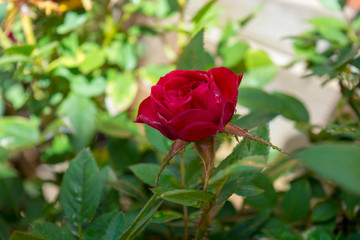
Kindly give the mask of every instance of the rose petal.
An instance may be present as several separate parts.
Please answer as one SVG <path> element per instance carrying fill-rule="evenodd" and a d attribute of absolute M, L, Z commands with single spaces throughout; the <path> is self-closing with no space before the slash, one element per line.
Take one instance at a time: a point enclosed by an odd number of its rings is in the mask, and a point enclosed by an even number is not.
<path fill-rule="evenodd" d="M 228 100 L 232 100 L 232 99 L 234 95 L 237 90 L 240 83 L 237 75 L 233 73 L 230 69 L 223 67 L 217 67 L 219 68 L 214 68 L 210 69 L 208 73 L 212 76 L 218 88 L 224 97 Z"/>
<path fill-rule="evenodd" d="M 231 102 L 227 102 L 224 107 L 221 119 L 220 120 L 219 127 L 219 131 L 224 131 L 224 126 L 228 124 L 232 118 L 233 115 L 235 110 L 236 104 L 234 104 Z"/>
<path fill-rule="evenodd" d="M 203 83 L 196 88 L 187 95 L 190 95 L 192 98 L 191 104 L 193 108 L 207 109 L 208 107 L 209 91 L 209 87 L 207 84 Z"/>
<path fill-rule="evenodd" d="M 177 90 L 181 88 L 183 86 L 187 84 L 195 81 L 206 82 L 207 80 L 205 75 L 198 72 L 192 71 L 184 71 L 176 75 L 170 75 L 164 84 L 166 91 L 173 89 Z"/>
<path fill-rule="evenodd" d="M 218 123 L 222 117 L 224 106 L 227 101 L 223 96 L 214 81 L 210 81 L 209 84 L 209 93 L 207 106 L 208 110 L 214 117 L 214 118 L 219 119 Z"/>
<path fill-rule="evenodd" d="M 155 110 L 152 102 L 151 97 L 148 97 L 140 104 L 138 114 L 136 120 L 133 122 L 140 123 L 144 123 L 158 130 L 166 137 L 172 140 L 178 139 L 177 138 L 177 137 L 173 135 L 162 125 L 158 116 Z"/>
<path fill-rule="evenodd" d="M 179 132 L 179 138 L 185 141 L 192 142 L 197 141 L 204 138 L 216 135 L 218 131 L 217 125 L 213 123 L 209 122 L 196 122 L 192 124 L 187 126 Z"/>
<path fill-rule="evenodd" d="M 164 100 L 165 96 L 165 91 L 164 87 L 159 85 L 156 85 L 151 87 L 151 96 L 153 99 L 160 100 L 158 101 Z"/>
<path fill-rule="evenodd" d="M 220 119 L 221 118 L 214 118 L 214 115 L 210 112 L 206 110 L 198 109 L 191 109 L 189 110 L 181 113 L 177 115 L 166 124 L 173 129 L 175 130 L 173 131 L 179 132 L 185 128 L 187 126 L 192 124 L 196 122 L 210 122 L 216 125 L 217 125 Z"/>

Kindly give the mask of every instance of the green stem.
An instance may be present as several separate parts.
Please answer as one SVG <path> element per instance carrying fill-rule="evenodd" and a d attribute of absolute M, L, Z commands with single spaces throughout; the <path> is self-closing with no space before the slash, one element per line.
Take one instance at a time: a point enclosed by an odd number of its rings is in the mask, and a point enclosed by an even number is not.
<path fill-rule="evenodd" d="M 80 223 L 79 222 L 78 231 L 79 240 L 82 240 L 83 239 L 82 234 L 82 224 Z"/>
<path fill-rule="evenodd" d="M 184 230 L 184 240 L 188 240 L 188 211 L 187 206 L 184 205 L 183 208 L 183 212 Z M 181 154 L 180 159 L 180 166 L 181 182 L 181 186 L 184 190 L 185 188 L 185 172 L 186 174 L 185 165 L 185 160 L 183 156 Z"/>
<path fill-rule="evenodd" d="M 204 191 L 207 191 L 208 183 L 210 179 L 214 169 L 215 151 L 215 141 L 214 137 L 209 137 L 195 142 L 195 147 L 203 162 L 204 168 Z M 226 182 L 222 182 L 224 183 L 217 189 L 215 194 L 213 198 L 208 202 L 204 204 L 200 218 L 195 238 L 195 240 L 199 240 L 204 239 L 210 225 L 212 218 L 212 211 L 215 206 L 215 203 L 223 185 Z"/>
<path fill-rule="evenodd" d="M 200 219 L 197 230 L 195 238 L 195 240 L 202 240 L 206 234 L 210 225 L 212 218 L 215 214 L 212 214 L 215 206 L 216 201 L 221 191 L 221 190 L 225 183 L 228 178 L 228 176 L 216 190 L 216 192 L 214 196 L 210 201 L 210 202 L 206 204 L 202 210 L 202 215 L 201 213 Z M 217 212 L 216 210 L 215 213 Z"/>
<path fill-rule="evenodd" d="M 158 196 L 158 194 L 156 191 L 151 198 L 148 201 L 132 223 L 121 236 L 119 239 L 123 240 L 127 239 L 126 240 L 130 239 L 131 235 L 138 225 L 142 219 L 153 206 Z"/>

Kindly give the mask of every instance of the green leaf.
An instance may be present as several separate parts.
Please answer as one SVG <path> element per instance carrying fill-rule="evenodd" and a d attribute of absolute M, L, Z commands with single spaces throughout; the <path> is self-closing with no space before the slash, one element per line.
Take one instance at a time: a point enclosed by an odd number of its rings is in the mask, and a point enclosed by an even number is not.
<path fill-rule="evenodd" d="M 8 168 L 0 166 L 0 187 L 1 191 L 0 198 L 0 202 L 2 206 L 2 212 L 7 213 L 5 212 L 9 211 L 13 214 L 20 214 L 20 210 L 23 204 L 25 197 L 24 187 L 22 182 L 20 178 L 16 176 L 18 174 L 12 168 Z"/>
<path fill-rule="evenodd" d="M 5 110 L 5 105 L 4 100 L 2 96 L 0 96 L 0 117 L 3 117 Z M 1 90 L 0 92 L 1 94 Z"/>
<path fill-rule="evenodd" d="M 79 65 L 79 69 L 82 73 L 87 74 L 91 72 L 96 69 L 100 68 L 105 62 L 105 54 L 103 50 L 96 44 L 92 44 L 88 43 L 82 46 L 84 48 L 86 56 L 85 55 L 85 60 Z"/>
<path fill-rule="evenodd" d="M 108 227 L 116 215 L 115 211 L 111 213 L 108 213 L 96 218 L 96 220 L 90 224 L 90 225 L 86 230 L 84 234 L 84 240 L 102 239 L 102 238 L 106 233 L 106 231 Z"/>
<path fill-rule="evenodd" d="M 347 63 L 351 63 L 357 55 L 359 48 L 356 44 L 352 46 L 348 46 L 341 50 L 341 51 L 335 63 L 335 68 L 340 68 L 344 67 Z"/>
<path fill-rule="evenodd" d="M 119 179 L 121 180 L 112 181 L 108 181 L 107 184 L 108 184 L 116 190 L 127 195 L 128 196 L 133 197 L 137 199 L 146 199 L 146 197 L 142 191 L 137 187 L 130 182 L 123 179 Z"/>
<path fill-rule="evenodd" d="M 72 154 L 73 150 L 70 143 L 68 136 L 64 134 L 57 134 L 53 139 L 51 146 L 47 147 L 41 154 L 41 160 L 45 163 L 57 163 L 65 161 L 68 157 Z"/>
<path fill-rule="evenodd" d="M 348 43 L 348 39 L 346 35 L 343 31 L 345 31 L 348 29 L 348 25 L 342 20 L 334 17 L 329 17 L 325 16 L 327 17 L 317 17 L 310 20 L 309 21 L 326 40 L 332 41 L 344 46 Z"/>
<path fill-rule="evenodd" d="M 176 190 L 172 190 L 163 192 L 160 194 L 160 197 L 168 201 L 176 203 L 187 206 L 197 207 L 201 207 L 201 203 L 210 201 L 214 196 L 214 194 L 210 192 L 199 191 L 195 190 L 177 189 Z"/>
<path fill-rule="evenodd" d="M 344 191 L 343 191 L 341 195 L 341 199 L 343 200 L 343 208 L 347 217 L 350 219 L 353 219 L 356 215 L 359 209 L 360 203 L 360 196 Z"/>
<path fill-rule="evenodd" d="M 260 87 L 265 85 L 275 78 L 278 71 L 278 66 L 273 63 L 269 57 L 264 51 L 260 50 L 255 50 L 251 49 L 246 52 L 245 59 L 245 65 L 247 69 L 247 73 L 244 75 L 244 79 L 243 83 L 245 86 Z"/>
<path fill-rule="evenodd" d="M 5 18 L 6 14 L 7 11 L 6 11 L 8 4 L 8 2 L 3 2 L 5 3 L 0 3 L 0 22 L 3 22 L 4 18 Z"/>
<path fill-rule="evenodd" d="M 129 224 L 124 213 L 120 212 L 114 217 L 110 223 L 107 228 L 106 233 L 102 239 L 105 240 L 117 240 L 125 231 Z"/>
<path fill-rule="evenodd" d="M 320 0 L 321 3 L 327 8 L 331 10 L 340 11 L 342 10 L 342 7 L 339 0 Z"/>
<path fill-rule="evenodd" d="M 155 148 L 161 152 L 166 153 L 168 152 L 171 146 L 172 142 L 172 141 L 167 138 L 163 135 L 157 130 L 147 125 L 145 125 L 145 130 L 146 136 L 150 142 Z"/>
<path fill-rule="evenodd" d="M 313 210 L 312 215 L 311 217 L 313 222 L 323 222 L 327 221 L 336 217 L 340 208 L 338 204 L 334 202 L 328 201 L 329 202 L 324 202 L 317 204 Z"/>
<path fill-rule="evenodd" d="M 301 220 L 305 218 L 310 208 L 311 192 L 310 185 L 306 179 L 301 179 L 292 183 L 290 190 L 285 193 L 281 204 L 282 214 L 287 221 L 292 222 L 296 222 Z"/>
<path fill-rule="evenodd" d="M 113 117 L 108 114 L 107 112 L 97 114 L 95 121 L 97 130 L 109 136 L 117 138 L 128 138 L 134 135 L 138 135 L 138 129 L 135 125 L 128 117 L 126 113 L 123 113 L 119 115 Z"/>
<path fill-rule="evenodd" d="M 235 66 L 240 63 L 240 61 L 244 59 L 246 55 L 247 50 L 249 49 L 249 45 L 246 42 L 242 41 L 237 41 L 237 42 L 228 47 L 225 47 L 225 46 L 221 48 L 220 53 L 223 57 L 224 60 L 223 65 L 226 67 L 231 68 Z"/>
<path fill-rule="evenodd" d="M 98 96 L 104 93 L 106 88 L 106 81 L 102 76 L 96 77 L 89 81 L 88 80 L 85 76 L 81 75 L 75 75 L 71 78 L 70 83 L 71 81 L 70 87 L 73 92 L 77 94 L 81 95 L 85 97 L 93 97 Z"/>
<path fill-rule="evenodd" d="M 332 29 L 328 27 L 322 27 L 320 28 L 319 29 L 319 33 L 326 39 L 330 41 L 333 41 L 343 46 L 344 46 L 348 43 L 348 39 L 346 34 L 340 30 L 336 29 Z"/>
<path fill-rule="evenodd" d="M 72 93 L 70 93 L 58 108 L 58 115 L 67 118 L 70 125 L 69 127 L 73 134 L 70 139 L 76 151 L 81 149 L 89 144 L 95 132 L 95 121 L 96 107 L 94 103 L 89 99 L 85 97 Z"/>
<path fill-rule="evenodd" d="M 359 240 L 360 238 L 360 234 L 358 233 L 354 233 L 349 236 L 348 237 L 346 240 Z"/>
<path fill-rule="evenodd" d="M 103 167 L 102 167 L 100 171 L 101 187 L 101 195 L 99 205 L 96 211 L 95 216 L 98 216 L 108 212 L 117 211 L 120 207 L 119 197 L 119 193 L 108 184 L 106 183 L 108 182 L 115 181 L 116 179 L 115 173 L 111 167 L 107 165 Z M 97 153 L 101 155 L 103 152 L 96 151 L 95 154 Z M 98 160 L 99 163 L 103 160 Z"/>
<path fill-rule="evenodd" d="M 301 102 L 297 99 L 289 95 L 282 93 L 277 92 L 272 94 L 283 104 L 281 111 L 279 112 L 285 117 L 292 120 L 308 123 L 309 121 L 309 114 L 302 102 Z"/>
<path fill-rule="evenodd" d="M 2 52 L 14 55 L 17 55 L 30 56 L 33 51 L 35 48 L 35 46 L 34 45 L 24 44 L 25 45 L 14 46 L 3 50 L 5 51 Z"/>
<path fill-rule="evenodd" d="M 281 240 L 302 240 L 302 238 L 294 233 L 295 232 L 292 228 L 281 221 L 277 218 L 273 217 L 262 227 L 261 231 L 268 237 L 272 239 Z"/>
<path fill-rule="evenodd" d="M 357 57 L 350 62 L 350 64 L 351 64 L 357 68 L 360 69 L 360 56 L 358 57 Z M 359 18 L 360 19 L 360 15 Z M 360 20 L 358 21 L 360 22 Z"/>
<path fill-rule="evenodd" d="M 9 156 L 9 151 L 6 149 L 2 147 L 0 147 L 0 164 L 2 164 L 6 162 Z"/>
<path fill-rule="evenodd" d="M 108 83 L 106 89 L 106 95 L 108 99 L 109 104 L 107 104 L 108 111 L 113 115 L 120 113 L 128 109 L 133 102 L 138 90 L 138 84 L 135 78 L 132 74 L 128 73 L 121 73 L 114 71 L 108 71 Z"/>
<path fill-rule="evenodd" d="M 89 149 L 84 149 L 72 160 L 64 176 L 62 185 L 61 186 L 60 199 L 61 205 L 68 219 L 76 225 L 80 225 L 87 222 L 92 217 L 95 212 L 100 200 L 101 186 L 99 170 L 93 157 Z"/>
<path fill-rule="evenodd" d="M 309 23 L 313 24 L 316 28 L 324 28 L 337 29 L 344 30 L 348 28 L 347 24 L 342 20 L 335 17 L 326 16 L 323 16 L 319 17 L 313 18 L 309 20 Z"/>
<path fill-rule="evenodd" d="M 0 240 L 5 240 L 10 239 L 10 228 L 6 222 L 4 220 L 0 219 Z M 1 3 L 0 5 L 0 12 L 1 10 Z"/>
<path fill-rule="evenodd" d="M 22 117 L 8 116 L 10 117 L 4 117 L 0 119 L 0 146 L 10 150 L 15 150 L 22 149 L 36 145 L 40 139 L 40 133 L 38 127 L 38 123 L 37 123 L 26 118 Z"/>
<path fill-rule="evenodd" d="M 39 236 L 28 233 L 18 231 L 14 231 L 11 236 L 10 239 L 11 240 L 46 240 L 45 238 L 39 237 Z"/>
<path fill-rule="evenodd" d="M 37 49 L 36 50 L 33 55 L 34 58 L 39 57 L 44 57 L 48 56 L 54 52 L 59 45 L 59 42 L 53 41 Z"/>
<path fill-rule="evenodd" d="M 203 6 L 196 14 L 192 19 L 192 22 L 197 23 L 199 23 L 204 16 L 209 10 L 211 7 L 217 0 L 212 0 L 210 1 Z"/>
<path fill-rule="evenodd" d="M 42 222 L 44 223 L 37 223 L 32 226 L 33 229 L 35 233 L 42 237 L 47 239 L 58 240 L 75 240 L 75 239 L 71 234 L 69 230 L 65 228 L 61 228 L 56 225 L 52 223 L 46 222 Z"/>
<path fill-rule="evenodd" d="M 0 57 L 0 66 L 2 66 L 9 63 L 27 62 L 31 61 L 30 60 L 30 58 L 22 55 L 4 55 Z"/>
<path fill-rule="evenodd" d="M 128 166 L 134 164 L 135 164 L 141 161 L 139 150 L 136 145 L 132 139 L 126 138 L 121 139 L 119 138 L 108 138 L 107 141 L 107 147 L 110 154 L 110 158 L 111 164 L 114 169 L 118 171 L 122 171 L 127 170 Z"/>
<path fill-rule="evenodd" d="M 276 192 L 274 189 L 273 184 L 269 178 L 269 177 L 262 173 L 258 173 L 251 181 L 250 184 L 251 184 L 259 188 L 264 190 L 264 192 L 258 195 L 254 196 L 248 196 L 245 200 L 246 204 L 248 204 L 259 211 L 265 211 L 271 209 L 271 211 L 276 207 L 277 203 L 277 199 L 278 197 Z"/>
<path fill-rule="evenodd" d="M 243 185 L 238 188 L 238 189 L 235 193 L 238 195 L 246 197 L 251 196 L 255 196 L 260 194 L 264 192 L 264 190 L 255 186 L 251 185 Z"/>
<path fill-rule="evenodd" d="M 76 29 L 85 23 L 87 19 L 87 14 L 78 14 L 75 12 L 67 12 L 65 16 L 64 23 L 60 25 L 56 28 L 57 33 L 60 34 L 66 34 Z"/>
<path fill-rule="evenodd" d="M 135 175 L 137 177 L 142 181 L 147 184 L 154 187 L 156 178 L 160 170 L 160 165 L 147 163 L 142 163 L 140 164 L 133 165 L 129 167 L 130 169 Z M 176 179 L 172 173 L 167 169 L 165 169 L 162 173 L 160 177 L 159 184 L 161 186 L 180 186 L 180 184 Z"/>
<path fill-rule="evenodd" d="M 107 57 L 110 63 L 115 64 L 122 68 L 122 69 L 126 71 L 130 71 L 135 69 L 138 63 L 138 58 L 137 53 L 136 46 L 128 42 L 126 42 L 114 41 L 105 51 Z"/>
<path fill-rule="evenodd" d="M 242 140 L 245 141 L 250 147 L 244 149 L 242 156 L 244 158 L 249 157 L 247 156 L 261 155 L 265 157 L 265 161 L 267 158 L 268 160 L 269 150 L 270 147 L 260 142 L 256 141 Z M 269 126 L 270 125 L 266 124 L 265 125 L 258 127 L 254 130 L 251 133 L 258 137 L 259 137 L 267 141 L 270 140 L 269 131 Z M 266 166 L 266 161 L 265 164 Z"/>
<path fill-rule="evenodd" d="M 200 163 L 199 165 L 200 160 L 197 158 L 192 158 L 188 161 L 191 161 L 186 165 L 185 178 L 185 185 L 189 188 L 193 185 L 197 184 L 203 172 L 203 167 Z M 187 152 L 186 150 L 185 152 Z M 190 147 L 189 148 L 190 150 Z"/>
<path fill-rule="evenodd" d="M 239 223 L 238 223 L 229 230 L 226 232 L 224 240 L 225 239 L 250 239 L 250 236 L 256 232 L 268 219 L 271 216 L 270 211 L 265 211 L 255 217 L 246 220 Z"/>
<path fill-rule="evenodd" d="M 188 44 L 179 58 L 177 65 L 177 69 L 188 70 L 205 70 L 206 66 L 206 53 L 204 49 L 203 36 L 204 38 L 204 30 L 200 30 L 191 40 Z"/>
<path fill-rule="evenodd" d="M 262 156 L 251 156 L 246 158 L 245 158 L 238 162 L 234 164 L 226 166 L 225 168 L 215 171 L 214 175 L 210 178 L 208 185 L 209 188 L 216 186 L 218 182 L 222 181 L 225 177 L 227 177 L 231 175 L 240 174 L 248 172 L 258 172 L 262 170 L 266 165 L 266 161 L 264 157 Z"/>
<path fill-rule="evenodd" d="M 281 93 L 276 93 L 270 94 L 265 92 L 260 89 L 252 88 L 243 88 L 239 91 L 238 102 L 239 104 L 253 110 L 263 110 L 269 112 L 269 111 L 280 114 L 289 119 L 302 122 L 309 122 L 309 115 L 304 105 L 300 101 L 293 97 L 289 95 Z"/>
<path fill-rule="evenodd" d="M 154 214 L 151 220 L 151 223 L 166 223 L 176 219 L 182 218 L 182 214 L 178 212 L 170 210 L 161 210 L 163 211 L 159 211 Z"/>
<path fill-rule="evenodd" d="M 256 88 L 250 88 L 244 87 L 239 90 L 238 100 L 238 104 L 246 107 L 252 110 L 264 110 L 277 112 L 278 110 L 282 108 L 282 105 L 280 101 L 275 97 L 268 93 Z"/>
<path fill-rule="evenodd" d="M 329 125 L 326 127 L 326 131 L 331 134 L 339 136 L 347 137 L 356 140 L 360 140 L 360 128 L 358 127 L 343 126 L 337 125 Z"/>
<path fill-rule="evenodd" d="M 12 84 L 11 86 L 7 87 L 5 93 L 5 97 L 8 101 L 12 103 L 14 109 L 17 110 L 24 106 L 24 105 L 27 101 L 29 99 L 29 95 L 30 95 L 28 91 L 26 91 L 22 84 Z"/>
<path fill-rule="evenodd" d="M 353 20 L 351 25 L 354 30 L 359 30 L 360 28 L 360 16 L 359 15 Z"/>
<path fill-rule="evenodd" d="M 315 145 L 300 151 L 296 155 L 306 166 L 320 175 L 336 183 L 354 193 L 360 193 L 360 185 L 358 184 L 360 181 L 360 161 L 359 163 L 360 150 L 359 146 L 351 143 L 333 142 L 335 143 L 327 143 Z"/>
<path fill-rule="evenodd" d="M 331 236 L 323 230 L 319 229 L 316 229 L 316 230 L 310 233 L 306 239 L 307 240 L 332 240 Z"/>

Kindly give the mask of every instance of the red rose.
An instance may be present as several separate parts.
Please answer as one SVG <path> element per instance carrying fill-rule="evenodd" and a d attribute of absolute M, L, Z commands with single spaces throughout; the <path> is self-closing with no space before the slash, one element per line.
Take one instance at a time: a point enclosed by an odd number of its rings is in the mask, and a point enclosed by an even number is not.
<path fill-rule="evenodd" d="M 223 67 L 219 67 L 204 71 L 175 70 L 160 78 L 157 84 L 151 88 L 151 95 L 140 104 L 138 115 L 135 122 L 140 123 L 145 123 L 154 128 L 160 131 L 163 135 L 172 140 L 180 139 L 189 142 L 197 141 L 204 138 L 216 135 L 218 131 L 224 131 L 224 127 L 231 119 L 233 115 L 237 101 L 238 89 L 243 74 L 236 75 L 230 69 Z"/>

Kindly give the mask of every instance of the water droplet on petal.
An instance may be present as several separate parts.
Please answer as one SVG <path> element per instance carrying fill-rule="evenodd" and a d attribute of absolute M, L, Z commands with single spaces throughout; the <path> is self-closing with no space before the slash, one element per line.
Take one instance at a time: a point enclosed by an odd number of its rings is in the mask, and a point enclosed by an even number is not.
<path fill-rule="evenodd" d="M 217 93 L 215 93 L 215 99 L 216 103 L 221 103 L 221 99 L 222 100 L 219 94 Z"/>

